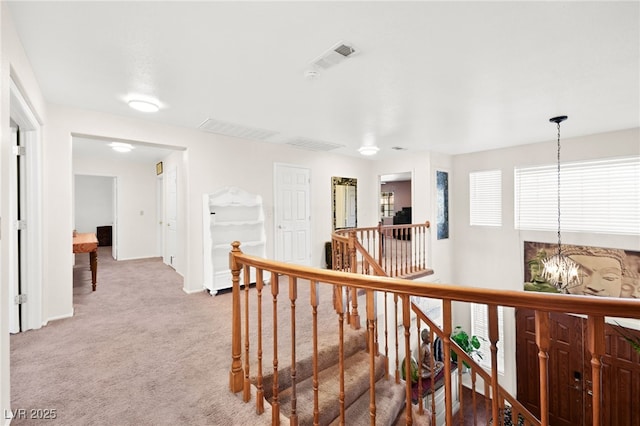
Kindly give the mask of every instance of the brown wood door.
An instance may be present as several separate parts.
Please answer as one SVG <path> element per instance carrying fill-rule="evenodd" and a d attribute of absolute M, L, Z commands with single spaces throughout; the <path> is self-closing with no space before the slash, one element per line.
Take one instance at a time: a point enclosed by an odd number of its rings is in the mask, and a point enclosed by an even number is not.
<path fill-rule="evenodd" d="M 549 356 L 549 422 L 553 425 L 560 425 L 574 426 L 584 424 L 584 372 L 583 329 L 580 318 L 552 313 L 550 317 L 551 341 Z M 540 412 L 539 366 L 538 350 L 535 340 L 535 330 L 534 311 L 518 309 L 516 313 L 517 363 L 517 394 L 518 400 L 533 413 L 539 416 Z"/>
<path fill-rule="evenodd" d="M 551 336 L 551 347 L 549 355 L 549 421 L 551 425 L 592 425 L 592 394 L 591 356 L 588 352 L 586 320 L 574 316 L 562 314 L 550 314 Z M 611 325 L 605 325 L 605 354 L 602 358 L 602 424 L 606 426 L 640 426 L 640 356 Z M 533 413 L 539 416 L 539 377 L 538 350 L 535 340 L 535 329 L 534 312 L 530 310 L 516 310 L 517 366 L 517 398 Z M 626 333 L 640 338 L 640 332 L 624 328 Z"/>
<path fill-rule="evenodd" d="M 603 424 L 613 426 L 621 425 L 640 426 L 640 354 L 634 351 L 629 343 L 610 325 L 605 326 L 605 354 L 602 358 L 603 370 L 603 381 L 602 386 L 603 400 Z M 586 402 L 586 408 L 589 419 L 591 416 L 591 397 L 588 391 Z M 626 333 L 640 338 L 640 332 L 628 329 L 623 329 Z M 587 385 L 590 389 L 591 378 L 589 373 Z M 589 370 L 590 368 L 590 360 L 586 359 Z"/>

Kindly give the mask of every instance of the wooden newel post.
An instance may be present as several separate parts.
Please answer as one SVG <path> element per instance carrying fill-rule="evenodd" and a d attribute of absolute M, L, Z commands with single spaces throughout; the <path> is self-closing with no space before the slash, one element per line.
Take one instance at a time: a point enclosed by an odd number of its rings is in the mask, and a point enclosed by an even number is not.
<path fill-rule="evenodd" d="M 232 244 L 232 249 L 229 256 L 229 264 L 232 275 L 232 360 L 230 374 L 230 390 L 235 393 L 240 392 L 243 388 L 243 383 L 244 373 L 241 360 L 241 333 L 240 290 L 240 281 L 239 279 L 241 268 L 236 261 L 235 255 L 242 253 L 240 249 L 240 242 L 234 241 Z"/>
<path fill-rule="evenodd" d="M 548 366 L 548 354 L 550 347 L 550 313 L 536 310 L 535 313 L 535 323 L 536 343 L 538 347 L 540 391 L 540 417 L 541 425 L 545 426 L 549 424 Z"/>
<path fill-rule="evenodd" d="M 591 355 L 590 365 L 592 369 L 591 373 L 592 383 L 591 395 L 592 399 L 592 425 L 595 426 L 602 424 L 601 420 L 602 394 L 602 357 L 605 352 L 605 343 L 604 330 L 605 322 L 603 316 L 598 316 L 590 315 L 587 320 L 588 328 L 588 348 Z"/>

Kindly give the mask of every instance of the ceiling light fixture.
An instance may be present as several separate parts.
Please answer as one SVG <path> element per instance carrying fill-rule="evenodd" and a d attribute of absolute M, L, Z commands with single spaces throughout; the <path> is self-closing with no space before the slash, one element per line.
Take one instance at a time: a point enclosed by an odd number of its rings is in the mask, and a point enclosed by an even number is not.
<path fill-rule="evenodd" d="M 361 155 L 370 156 L 374 155 L 380 150 L 378 147 L 374 146 L 363 146 L 358 149 L 358 150 Z"/>
<path fill-rule="evenodd" d="M 148 101 L 136 99 L 128 101 L 128 105 L 132 108 L 142 112 L 155 112 L 159 111 L 159 107 L 156 103 Z"/>
<path fill-rule="evenodd" d="M 119 142 L 113 142 L 108 145 L 115 151 L 120 152 L 129 152 L 135 148 L 131 145 L 131 144 Z"/>
<path fill-rule="evenodd" d="M 579 268 L 578 264 L 568 257 L 562 254 L 561 238 L 560 211 L 560 123 L 566 120 L 568 116 L 558 116 L 548 120 L 557 124 L 557 205 L 558 229 L 557 233 L 558 241 L 558 249 L 557 254 L 547 258 L 542 261 L 544 267 L 542 274 L 543 278 L 557 288 L 563 293 L 568 293 L 569 288 L 581 285 L 579 275 Z"/>

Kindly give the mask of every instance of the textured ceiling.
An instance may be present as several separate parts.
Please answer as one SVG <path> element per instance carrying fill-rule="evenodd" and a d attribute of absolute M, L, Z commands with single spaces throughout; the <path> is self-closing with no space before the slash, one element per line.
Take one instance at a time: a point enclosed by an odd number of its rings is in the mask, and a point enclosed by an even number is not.
<path fill-rule="evenodd" d="M 375 158 L 391 158 L 398 153 L 392 147 L 456 154 L 555 139 L 555 128 L 547 119 L 564 113 L 570 117 L 563 125 L 563 138 L 640 126 L 640 2 L 267 2 L 47 2 L 8 2 L 9 10 L 47 102 L 195 128 L 208 119 L 274 132 L 265 143 L 282 143 L 300 139 L 341 146 L 332 152 L 355 156 L 361 144 L 374 144 L 382 148 Z M 357 54 L 311 79 L 304 77 L 313 60 L 341 40 L 353 44 Z M 125 101 L 134 95 L 157 99 L 162 107 L 158 113 L 146 114 L 129 109 Z"/>

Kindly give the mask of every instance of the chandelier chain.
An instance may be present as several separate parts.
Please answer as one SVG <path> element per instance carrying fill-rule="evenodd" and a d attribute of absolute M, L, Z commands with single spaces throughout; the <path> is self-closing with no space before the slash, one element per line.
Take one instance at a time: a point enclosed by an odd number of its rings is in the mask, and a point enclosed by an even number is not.
<path fill-rule="evenodd" d="M 560 138 L 560 123 L 558 120 L 557 125 L 557 190 L 558 188 L 557 195 L 557 209 L 558 229 L 557 233 L 558 241 L 558 254 L 561 254 L 561 221 L 560 217 L 561 213 L 560 204 L 560 160 L 561 151 Z"/>

